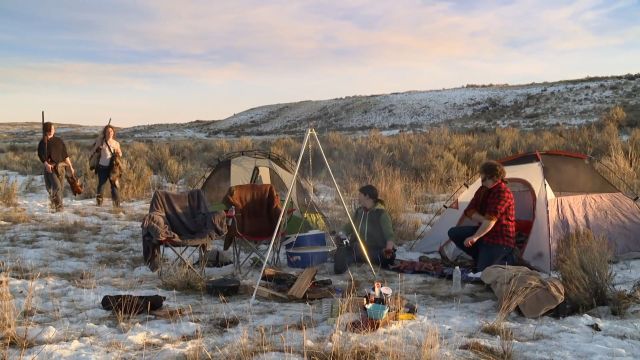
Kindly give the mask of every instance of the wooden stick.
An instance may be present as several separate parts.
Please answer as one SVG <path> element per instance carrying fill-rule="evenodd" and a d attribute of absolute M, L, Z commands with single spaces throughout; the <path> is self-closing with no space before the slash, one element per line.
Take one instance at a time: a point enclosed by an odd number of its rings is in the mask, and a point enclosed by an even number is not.
<path fill-rule="evenodd" d="M 294 284 L 290 289 L 287 294 L 291 298 L 302 299 L 302 298 L 313 281 L 317 272 L 317 267 L 312 267 L 304 270 L 298 277 L 298 278 Z"/>
<path fill-rule="evenodd" d="M 255 286 L 255 294 L 262 297 L 269 299 L 273 297 L 275 297 L 279 299 L 288 300 L 289 300 L 289 298 L 283 294 L 261 286 L 257 286 L 256 288 Z"/>

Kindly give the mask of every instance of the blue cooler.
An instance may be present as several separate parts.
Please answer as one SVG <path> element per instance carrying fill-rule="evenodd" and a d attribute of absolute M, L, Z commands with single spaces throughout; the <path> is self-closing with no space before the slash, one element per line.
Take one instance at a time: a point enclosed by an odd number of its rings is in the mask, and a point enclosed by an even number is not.
<path fill-rule="evenodd" d="M 306 268 L 325 263 L 328 259 L 328 254 L 331 249 L 326 246 L 312 246 L 308 247 L 297 247 L 286 250 L 287 260 L 287 266 L 294 268 Z"/>
<path fill-rule="evenodd" d="M 318 230 L 314 230 L 306 233 L 297 234 L 289 236 L 282 244 L 285 246 L 285 249 L 289 249 L 305 247 L 326 247 L 327 244 L 326 239 L 326 233 Z"/>

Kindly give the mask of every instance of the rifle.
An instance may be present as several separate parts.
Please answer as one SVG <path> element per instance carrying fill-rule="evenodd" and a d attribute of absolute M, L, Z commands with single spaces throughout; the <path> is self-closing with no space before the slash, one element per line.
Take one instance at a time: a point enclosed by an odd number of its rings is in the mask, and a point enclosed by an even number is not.
<path fill-rule="evenodd" d="M 45 129 L 44 111 L 42 111 L 42 131 L 44 147 L 45 152 L 44 150 L 45 163 L 49 162 L 48 161 L 48 149 L 47 145 L 48 141 L 47 136 Z"/>
<path fill-rule="evenodd" d="M 101 130 L 101 132 L 99 136 L 94 145 L 95 146 L 98 142 L 99 141 L 104 141 L 104 127 L 102 132 Z M 108 123 L 106 126 L 109 126 L 111 122 L 111 118 L 109 118 Z"/>
<path fill-rule="evenodd" d="M 99 156 L 97 150 L 98 143 L 104 141 L 104 132 L 101 132 L 100 134 L 94 143 L 94 148 L 96 148 L 96 151 L 92 151 L 90 155 L 89 156 L 90 170 L 96 170 L 94 169 L 98 166 Z M 110 117 L 107 126 L 109 126 L 111 122 L 111 118 Z"/>

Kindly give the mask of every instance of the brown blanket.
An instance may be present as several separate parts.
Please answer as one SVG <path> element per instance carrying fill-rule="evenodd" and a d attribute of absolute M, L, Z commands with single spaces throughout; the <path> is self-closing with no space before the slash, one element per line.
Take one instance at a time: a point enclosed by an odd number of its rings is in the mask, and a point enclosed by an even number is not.
<path fill-rule="evenodd" d="M 528 293 L 517 306 L 526 318 L 535 318 L 540 316 L 553 309 L 564 300 L 564 289 L 562 284 L 559 279 L 553 278 L 543 279 L 539 273 L 525 267 L 500 265 L 494 265 L 487 268 L 482 272 L 481 279 L 490 286 L 500 301 L 507 292 L 516 293 L 520 293 L 524 292 Z"/>
<path fill-rule="evenodd" d="M 141 225 L 142 231 L 143 255 L 145 262 L 153 272 L 158 268 L 157 260 L 160 244 L 169 242 L 172 246 L 187 246 L 191 243 L 214 239 L 226 233 L 225 213 L 221 211 L 211 213 L 208 210 L 203 192 L 198 189 L 186 192 L 178 193 L 163 191 L 156 191 L 151 201 L 149 213 L 143 220 Z"/>
<path fill-rule="evenodd" d="M 230 187 L 223 200 L 224 205 L 228 208 L 234 205 L 236 213 L 235 219 L 237 226 L 230 226 L 229 231 L 225 239 L 224 251 L 228 249 L 236 236 L 243 236 L 249 238 L 266 238 L 271 237 L 275 229 L 281 210 L 281 206 L 279 196 L 274 187 L 270 184 L 244 184 Z"/>

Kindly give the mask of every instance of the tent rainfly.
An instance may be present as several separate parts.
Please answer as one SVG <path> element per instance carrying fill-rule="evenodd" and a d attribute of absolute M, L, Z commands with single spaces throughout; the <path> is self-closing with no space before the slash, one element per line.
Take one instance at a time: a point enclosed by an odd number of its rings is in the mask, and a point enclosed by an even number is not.
<path fill-rule="evenodd" d="M 554 258 L 558 241 L 570 233 L 579 229 L 589 229 L 597 236 L 603 236 L 609 241 L 615 257 L 632 257 L 640 255 L 640 207 L 631 199 L 624 194 L 597 171 L 586 155 L 556 151 L 547 151 L 522 154 L 499 160 L 505 167 L 509 187 L 514 194 L 518 245 L 522 253 L 522 258 L 540 270 L 549 273 L 554 266 Z M 416 243 L 414 249 L 425 253 L 436 252 L 442 249 L 450 259 L 454 259 L 463 254 L 448 238 L 447 231 L 463 218 L 463 212 L 481 183 L 479 177 L 445 210 L 433 226 Z"/>

